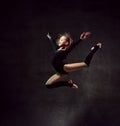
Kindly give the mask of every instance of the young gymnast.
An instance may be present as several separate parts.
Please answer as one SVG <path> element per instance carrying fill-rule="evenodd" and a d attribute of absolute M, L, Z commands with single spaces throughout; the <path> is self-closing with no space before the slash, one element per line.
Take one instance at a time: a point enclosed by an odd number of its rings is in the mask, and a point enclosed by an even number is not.
<path fill-rule="evenodd" d="M 54 88 L 64 86 L 71 87 L 77 89 L 78 87 L 77 83 L 76 85 L 72 80 L 64 81 L 60 81 L 64 78 L 71 72 L 76 71 L 82 68 L 87 67 L 89 66 L 92 58 L 96 51 L 100 48 L 101 48 L 102 43 L 97 43 L 96 45 L 91 48 L 91 50 L 83 62 L 71 63 L 67 63 L 66 59 L 68 54 L 83 40 L 84 40 L 90 36 L 91 34 L 91 32 L 83 32 L 80 36 L 79 40 L 75 42 L 74 43 L 72 39 L 70 35 L 71 34 L 65 33 L 61 35 L 60 36 L 56 42 L 51 36 L 48 32 L 47 36 L 51 43 L 54 51 L 54 55 L 52 61 L 52 65 L 56 71 L 56 73 L 48 79 L 46 83 L 45 84 L 47 88 Z"/>

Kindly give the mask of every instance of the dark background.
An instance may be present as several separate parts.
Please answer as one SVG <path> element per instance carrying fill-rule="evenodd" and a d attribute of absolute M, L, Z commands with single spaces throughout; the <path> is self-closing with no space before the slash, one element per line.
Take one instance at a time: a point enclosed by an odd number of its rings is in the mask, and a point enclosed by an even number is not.
<path fill-rule="evenodd" d="M 120 126 L 120 79 L 120 68 L 119 66 L 120 58 L 120 12 L 119 5 L 117 1 L 87 0 L 71 1 L 66 0 L 36 1 L 25 0 L 27 1 L 2 1 L 0 4 L 0 61 L 0 70 L 0 126 Z M 69 62 L 74 62 L 83 61 L 92 46 L 98 42 L 102 42 L 102 49 L 96 53 L 89 68 L 82 69 L 79 71 L 71 73 L 70 76 L 79 86 L 79 90 L 75 90 L 70 88 L 62 87 L 50 90 L 45 87 L 44 85 L 47 79 L 55 72 L 51 65 L 51 59 L 53 55 L 52 49 L 46 35 L 49 31 L 53 37 L 56 39 L 59 33 L 69 32 L 75 41 L 83 31 L 92 31 L 92 36 L 80 44 L 68 57 Z"/>

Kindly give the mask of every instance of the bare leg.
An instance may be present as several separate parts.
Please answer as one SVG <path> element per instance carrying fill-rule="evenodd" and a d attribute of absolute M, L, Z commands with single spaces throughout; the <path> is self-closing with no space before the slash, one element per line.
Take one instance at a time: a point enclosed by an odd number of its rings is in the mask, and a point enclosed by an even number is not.
<path fill-rule="evenodd" d="M 67 76 L 68 75 L 60 75 L 56 73 L 57 74 L 55 74 L 48 79 L 45 85 L 51 85 L 63 79 L 63 78 Z"/>
<path fill-rule="evenodd" d="M 93 56 L 98 49 L 101 48 L 102 43 L 101 45 L 101 43 L 97 43 L 94 47 L 92 47 L 90 52 L 87 57 L 86 56 L 85 62 L 76 63 L 66 64 L 64 65 L 64 69 L 66 72 L 70 72 L 78 70 L 85 67 L 89 66 L 90 63 Z"/>
<path fill-rule="evenodd" d="M 59 81 L 61 80 L 67 76 L 68 75 L 60 75 L 56 73 L 57 74 L 55 74 L 49 78 L 45 85 L 46 85 L 47 88 L 54 88 L 64 86 L 71 87 L 77 89 L 78 87 L 75 83 L 74 84 L 72 80 L 66 81 Z"/>
<path fill-rule="evenodd" d="M 64 66 L 64 70 L 67 72 L 72 72 L 78 70 L 82 68 L 87 67 L 87 64 L 84 62 L 79 62 L 81 63 L 77 63 L 65 64 Z"/>

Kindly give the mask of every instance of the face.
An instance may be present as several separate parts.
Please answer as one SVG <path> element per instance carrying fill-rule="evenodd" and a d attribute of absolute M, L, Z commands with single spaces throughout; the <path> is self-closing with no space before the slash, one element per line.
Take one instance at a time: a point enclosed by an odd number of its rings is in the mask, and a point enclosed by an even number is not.
<path fill-rule="evenodd" d="M 63 37 L 60 37 L 59 44 L 59 46 L 67 46 L 68 44 L 67 38 L 65 36 L 61 36 Z"/>

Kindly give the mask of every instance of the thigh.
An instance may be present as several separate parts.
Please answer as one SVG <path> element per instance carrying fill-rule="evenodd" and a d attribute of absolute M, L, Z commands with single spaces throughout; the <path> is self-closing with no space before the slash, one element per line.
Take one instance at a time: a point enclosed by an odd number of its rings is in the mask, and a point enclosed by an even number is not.
<path fill-rule="evenodd" d="M 76 63 L 66 64 L 64 65 L 64 69 L 66 72 L 70 72 L 78 70 L 82 68 L 87 67 L 87 66 L 85 62 L 79 62 L 81 63 Z"/>
<path fill-rule="evenodd" d="M 53 75 L 47 80 L 46 85 L 52 84 L 57 82 L 61 80 L 62 79 L 68 75 L 66 75 L 62 74 L 64 75 L 58 74 L 57 73 Z"/>

